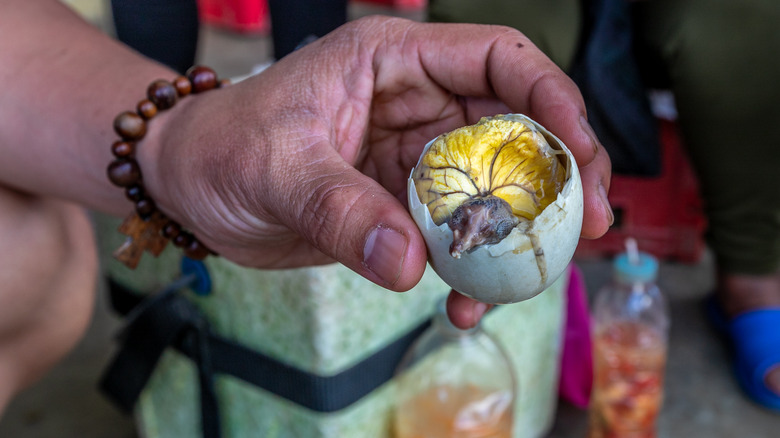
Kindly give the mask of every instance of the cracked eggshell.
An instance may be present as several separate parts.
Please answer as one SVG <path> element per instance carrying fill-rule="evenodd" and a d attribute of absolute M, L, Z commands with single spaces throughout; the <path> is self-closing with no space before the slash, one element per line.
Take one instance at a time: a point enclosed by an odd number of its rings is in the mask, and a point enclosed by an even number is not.
<path fill-rule="evenodd" d="M 566 270 L 578 243 L 583 217 L 583 196 L 580 175 L 573 155 L 560 140 L 540 125 L 524 115 L 516 114 L 501 117 L 514 119 L 534 127 L 542 133 L 552 148 L 565 151 L 567 176 L 565 184 L 554 202 L 549 205 L 532 221 L 523 221 L 504 239 L 497 244 L 481 246 L 457 259 L 449 255 L 449 247 L 452 241 L 452 232 L 446 222 L 439 226 L 434 223 L 427 206 L 420 202 L 413 178 L 414 168 L 408 180 L 409 209 L 424 237 L 428 250 L 429 262 L 437 274 L 453 289 L 478 301 L 494 304 L 514 303 L 532 298 L 548 287 Z M 424 147 L 421 158 L 430 147 L 435 138 Z M 540 254 L 535 254 L 534 246 L 539 249 Z"/>

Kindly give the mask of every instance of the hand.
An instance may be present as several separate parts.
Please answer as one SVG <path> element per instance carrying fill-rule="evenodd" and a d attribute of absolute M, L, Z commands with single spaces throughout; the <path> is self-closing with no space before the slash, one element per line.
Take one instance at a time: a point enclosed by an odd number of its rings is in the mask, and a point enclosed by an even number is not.
<path fill-rule="evenodd" d="M 339 261 L 366 278 L 392 290 L 405 291 L 416 284 L 424 271 L 426 256 L 425 242 L 405 206 L 406 181 L 425 143 L 442 133 L 477 121 L 481 116 L 510 112 L 524 112 L 558 135 L 574 153 L 581 171 L 585 200 L 585 213 L 582 236 L 594 238 L 604 234 L 611 221 L 606 197 L 610 172 L 609 159 L 585 121 L 584 103 L 575 85 L 521 33 L 505 27 L 469 25 L 426 24 L 385 17 L 372 17 L 351 23 L 281 60 L 263 73 L 227 88 L 183 100 L 176 108 L 158 118 L 139 153 L 147 187 L 164 212 L 190 229 L 206 244 L 225 257 L 242 265 L 265 268 L 291 267 Z M 456 303 L 474 304 L 455 298 Z"/>

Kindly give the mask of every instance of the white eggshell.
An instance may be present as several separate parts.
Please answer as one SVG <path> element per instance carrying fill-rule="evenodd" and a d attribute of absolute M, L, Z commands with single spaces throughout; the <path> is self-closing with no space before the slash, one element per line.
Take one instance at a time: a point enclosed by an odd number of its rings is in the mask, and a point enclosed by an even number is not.
<path fill-rule="evenodd" d="M 548 206 L 531 222 L 526 221 L 517 226 L 507 237 L 497 244 L 481 246 L 457 259 L 450 255 L 449 248 L 452 241 L 452 232 L 447 223 L 436 226 L 427 207 L 420 202 L 412 176 L 408 181 L 409 209 L 424 237 L 428 248 L 429 262 L 438 275 L 451 287 L 461 293 L 484 303 L 503 304 L 517 302 L 532 298 L 552 284 L 565 270 L 574 254 L 580 234 L 583 215 L 583 196 L 580 175 L 573 155 L 560 140 L 534 121 L 524 115 L 514 114 L 500 117 L 516 120 L 535 127 L 544 134 L 552 148 L 565 151 L 568 158 L 566 182 L 556 200 Z M 543 253 L 543 257 L 536 257 L 532 240 L 536 240 L 536 245 Z M 421 158 L 432 144 L 433 140 L 424 147 Z"/>

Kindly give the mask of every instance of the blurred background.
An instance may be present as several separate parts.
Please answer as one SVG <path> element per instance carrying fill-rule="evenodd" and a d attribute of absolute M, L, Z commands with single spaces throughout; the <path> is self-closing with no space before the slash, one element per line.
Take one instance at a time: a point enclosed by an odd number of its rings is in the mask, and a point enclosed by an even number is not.
<path fill-rule="evenodd" d="M 743 396 L 732 376 L 727 349 L 707 323 L 703 312 L 702 301 L 715 288 L 712 257 L 701 242 L 702 223 L 696 212 L 698 205 L 695 182 L 691 183 L 686 169 L 677 169 L 673 181 L 623 178 L 614 182 L 614 204 L 618 207 L 616 228 L 602 242 L 584 242 L 575 260 L 584 274 L 589 297 L 610 279 L 612 262 L 607 254 L 623 241 L 622 227 L 641 233 L 658 224 L 638 223 L 643 214 L 631 210 L 641 208 L 619 198 L 626 193 L 657 193 L 652 202 L 657 208 L 693 209 L 692 216 L 665 226 L 682 228 L 664 244 L 685 240 L 662 259 L 658 283 L 669 301 L 672 321 L 663 409 L 660 418 L 659 437 L 724 437 L 766 438 L 778 436 L 780 417 L 757 406 Z M 26 437 L 132 438 L 138 436 L 132 419 L 116 410 L 96 389 L 98 379 L 114 351 L 114 336 L 121 323 L 107 308 L 105 297 L 101 292 L 97 309 L 89 331 L 78 347 L 44 379 L 26 391 L 14 401 L 0 421 L 0 437 Z M 223 77 L 240 77 L 261 69 L 274 61 L 274 47 L 267 8 L 260 2 L 223 2 L 253 5 L 228 11 L 216 0 L 200 1 L 200 29 L 196 55 L 197 62 L 213 67 Z M 348 19 L 374 14 L 390 14 L 416 20 L 425 20 L 425 4 L 421 1 L 363 1 L 348 2 Z M 585 437 L 587 428 L 587 413 L 561 400 L 549 438 Z M 65 1 L 89 21 L 109 34 L 115 34 L 110 2 L 106 0 L 70 0 Z M 667 152 L 676 167 L 686 158 L 674 147 Z M 665 193 L 670 184 L 675 187 L 686 186 L 687 193 Z M 644 203 L 651 201 L 638 195 L 633 197 Z"/>

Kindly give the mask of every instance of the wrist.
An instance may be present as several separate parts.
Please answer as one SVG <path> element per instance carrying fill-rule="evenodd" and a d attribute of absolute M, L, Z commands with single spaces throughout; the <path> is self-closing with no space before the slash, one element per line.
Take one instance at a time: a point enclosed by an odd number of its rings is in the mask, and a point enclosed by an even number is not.
<path fill-rule="evenodd" d="M 187 167 L 186 158 L 177 154 L 178 149 L 176 132 L 187 129 L 185 112 L 195 99 L 188 97 L 182 99 L 173 107 L 168 110 L 161 112 L 148 124 L 148 131 L 142 143 L 137 147 L 136 158 L 143 173 L 143 184 L 147 195 L 155 201 L 157 208 L 177 221 L 186 220 L 185 213 L 180 211 L 174 201 L 179 198 L 176 194 L 178 191 L 176 182 L 180 180 L 181 167 Z M 176 157 L 166 161 L 166 157 Z"/>
<path fill-rule="evenodd" d="M 132 202 L 135 210 L 120 227 L 120 232 L 128 236 L 126 242 L 114 253 L 115 257 L 131 268 L 135 268 L 145 250 L 158 256 L 170 239 L 178 247 L 182 248 L 187 256 L 194 259 L 202 259 L 211 252 L 192 233 L 182 228 L 178 221 L 167 216 L 157 205 L 161 197 L 165 203 L 172 197 L 163 195 L 166 191 L 160 180 L 161 172 L 158 166 L 163 151 L 164 133 L 171 131 L 161 128 L 175 121 L 175 113 L 169 112 L 178 105 L 182 110 L 186 105 L 179 102 L 192 94 L 196 94 L 220 87 L 223 83 L 210 68 L 202 67 L 192 67 L 185 76 L 179 76 L 171 81 L 159 79 L 151 83 L 146 91 L 146 97 L 138 101 L 134 109 L 122 112 L 114 120 L 114 130 L 119 138 L 110 146 L 114 158 L 108 166 L 107 172 L 109 180 L 124 191 L 126 198 Z M 148 128 L 152 119 L 158 119 L 160 127 L 153 129 Z M 142 163 L 146 164 L 146 170 L 141 168 Z M 168 117 L 161 116 L 167 112 Z M 154 194 L 158 196 L 156 202 Z"/>

